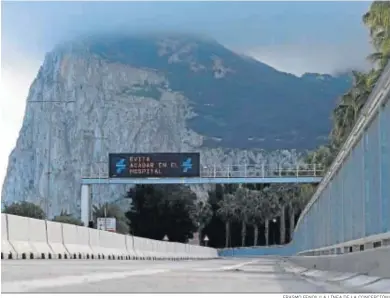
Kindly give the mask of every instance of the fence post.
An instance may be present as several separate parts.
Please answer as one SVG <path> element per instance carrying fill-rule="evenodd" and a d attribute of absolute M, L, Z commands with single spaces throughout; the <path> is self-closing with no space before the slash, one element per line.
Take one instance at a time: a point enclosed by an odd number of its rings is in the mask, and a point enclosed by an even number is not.
<path fill-rule="evenodd" d="M 247 175 L 247 166 L 245 163 L 244 168 L 244 176 L 246 179 Z"/>
<path fill-rule="evenodd" d="M 216 176 L 216 165 L 214 163 L 214 179 Z"/>
<path fill-rule="evenodd" d="M 299 177 L 299 164 L 297 164 L 296 167 L 296 177 Z"/>
<path fill-rule="evenodd" d="M 265 178 L 265 166 L 263 162 L 262 167 L 262 178 Z"/>
<path fill-rule="evenodd" d="M 316 164 L 314 164 L 314 176 L 316 176 Z"/>
<path fill-rule="evenodd" d="M 279 163 L 279 176 L 281 176 L 281 165 Z"/>

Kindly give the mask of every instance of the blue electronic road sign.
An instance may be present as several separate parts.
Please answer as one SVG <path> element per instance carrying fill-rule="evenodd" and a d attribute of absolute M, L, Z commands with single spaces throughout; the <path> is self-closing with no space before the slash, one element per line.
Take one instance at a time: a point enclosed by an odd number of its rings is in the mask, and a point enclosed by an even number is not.
<path fill-rule="evenodd" d="M 126 168 L 126 164 L 125 163 L 126 159 L 124 158 L 119 159 L 116 163 L 116 172 L 117 174 L 121 174 Z"/>
<path fill-rule="evenodd" d="M 190 170 L 192 169 L 192 160 L 189 156 L 189 158 L 185 159 L 185 161 L 183 161 L 182 166 L 181 164 L 183 172 L 186 173 Z"/>
<path fill-rule="evenodd" d="M 111 153 L 109 156 L 109 178 L 130 178 L 134 177 L 143 178 L 154 178 L 161 177 L 159 178 L 169 177 L 173 178 L 188 177 L 200 177 L 200 153 Z"/>

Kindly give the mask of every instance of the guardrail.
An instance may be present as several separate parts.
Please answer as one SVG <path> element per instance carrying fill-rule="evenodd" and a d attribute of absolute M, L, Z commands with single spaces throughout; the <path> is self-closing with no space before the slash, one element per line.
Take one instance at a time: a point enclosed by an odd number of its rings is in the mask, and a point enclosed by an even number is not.
<path fill-rule="evenodd" d="M 200 178 L 263 178 L 286 177 L 322 177 L 324 170 L 322 166 L 318 164 L 307 165 L 303 164 L 290 165 L 270 166 L 265 164 L 249 165 L 222 165 L 213 164 L 209 165 L 202 165 L 200 171 Z M 93 164 L 82 170 L 82 178 L 99 178 L 104 179 L 108 178 L 108 163 L 104 162 Z"/>
<path fill-rule="evenodd" d="M 125 235 L 73 225 L 6 214 L 1 214 L 1 224 L 2 234 L 1 255 L 2 259 L 97 259 L 120 260 L 188 260 L 193 259 L 202 260 L 218 258 L 217 250 L 207 247 L 171 242 L 153 240 L 129 235 Z"/>

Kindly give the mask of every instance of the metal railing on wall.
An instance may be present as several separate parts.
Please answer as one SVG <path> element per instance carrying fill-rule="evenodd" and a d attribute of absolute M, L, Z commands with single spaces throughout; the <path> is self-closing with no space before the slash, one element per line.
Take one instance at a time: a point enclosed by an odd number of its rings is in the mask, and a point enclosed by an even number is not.
<path fill-rule="evenodd" d="M 283 177 L 322 177 L 324 170 L 322 166 L 318 164 L 308 165 L 297 164 L 295 165 L 290 165 L 270 166 L 265 164 L 255 165 L 222 165 L 213 164 L 201 166 L 200 173 L 200 177 L 209 178 L 260 178 Z M 90 164 L 84 167 L 81 174 L 83 178 L 93 178 L 104 179 L 108 178 L 108 162 L 99 162 L 101 163 Z"/>
<path fill-rule="evenodd" d="M 390 178 L 390 141 L 388 137 L 390 133 L 390 108 L 388 103 L 390 90 L 390 65 L 388 65 L 370 96 L 356 124 L 327 173 L 325 175 L 309 203 L 303 211 L 297 223 L 294 233 L 294 241 L 298 251 L 303 251 L 307 254 L 325 252 L 344 253 L 344 243 L 361 239 L 375 235 L 379 235 L 390 231 L 390 213 L 386 212 L 390 206 L 390 187 L 386 187 Z M 337 245 L 337 249 L 332 246 Z"/>

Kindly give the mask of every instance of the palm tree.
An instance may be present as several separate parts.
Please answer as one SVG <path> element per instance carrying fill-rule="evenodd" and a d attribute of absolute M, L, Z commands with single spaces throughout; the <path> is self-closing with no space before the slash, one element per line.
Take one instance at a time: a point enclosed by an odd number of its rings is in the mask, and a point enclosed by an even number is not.
<path fill-rule="evenodd" d="M 279 215 L 280 210 L 279 207 L 278 196 L 274 193 L 272 189 L 268 187 L 260 191 L 260 199 L 258 208 L 259 212 L 259 217 L 261 218 L 261 222 L 264 223 L 265 228 L 264 232 L 266 244 L 267 247 L 269 244 L 269 222 L 274 218 Z"/>
<path fill-rule="evenodd" d="M 225 222 L 225 245 L 226 249 L 229 245 L 230 233 L 230 228 L 231 222 L 235 219 L 237 212 L 238 209 L 237 204 L 235 201 L 235 196 L 232 194 L 225 194 L 223 200 L 222 200 L 218 203 L 219 207 L 217 211 L 217 215 L 221 217 Z"/>
<path fill-rule="evenodd" d="M 353 108 L 353 123 L 355 124 L 358 118 L 360 112 L 362 108 L 366 102 L 376 82 L 377 78 L 377 72 L 372 70 L 368 74 L 364 73 L 355 71 L 353 72 L 354 82 L 354 86 L 352 89 L 353 97 L 355 102 L 356 103 L 352 104 Z"/>
<path fill-rule="evenodd" d="M 333 127 L 330 136 L 332 146 L 338 151 L 341 147 L 352 130 L 357 121 L 361 111 L 367 100 L 378 78 L 377 71 L 373 70 L 367 74 L 354 71 L 353 74 L 354 81 L 353 86 L 349 91 L 342 96 L 338 105 L 334 110 L 332 115 L 333 121 Z"/>
<path fill-rule="evenodd" d="M 280 244 L 284 244 L 285 243 L 286 235 L 286 224 L 285 226 L 286 218 L 286 207 L 291 199 L 289 195 L 289 193 L 290 185 L 284 184 L 279 184 L 281 185 L 277 185 L 271 186 L 271 189 L 276 197 L 277 202 L 279 207 L 280 219 Z"/>
<path fill-rule="evenodd" d="M 372 62 L 380 64 L 378 69 L 373 69 L 367 73 L 363 73 L 355 71 L 352 73 L 353 77 L 353 87 L 345 94 L 342 97 L 339 104 L 333 112 L 333 126 L 330 137 L 332 146 L 337 153 L 350 133 L 358 118 L 360 113 L 381 73 L 388 61 L 390 56 L 390 2 L 382 1 L 374 1 L 371 6 L 369 11 L 363 17 L 363 22 L 370 30 L 371 39 L 376 51 L 368 57 Z"/>
<path fill-rule="evenodd" d="M 365 25 L 369 27 L 371 36 L 375 45 L 379 47 L 383 40 L 385 38 L 389 36 L 390 22 L 390 3 L 386 1 L 375 1 L 371 4 L 370 9 L 367 13 L 363 15 L 363 21 Z"/>
<path fill-rule="evenodd" d="M 386 1 L 374 1 L 371 5 L 369 11 L 363 17 L 363 22 L 370 30 L 370 34 L 372 41 L 372 43 L 375 48 L 377 52 L 369 56 L 369 59 L 374 62 L 378 62 L 380 69 L 383 69 L 387 62 L 390 56 L 390 3 Z"/>
<path fill-rule="evenodd" d="M 289 212 L 289 222 L 290 236 L 290 240 L 292 239 L 292 235 L 295 227 L 295 218 L 296 214 L 304 208 L 307 202 L 306 197 L 302 197 L 301 192 L 302 186 L 295 184 L 290 187 L 288 191 L 288 195 L 290 199 L 288 206 Z M 310 197 L 307 198 L 310 199 Z"/>
<path fill-rule="evenodd" d="M 249 191 L 250 190 L 246 188 L 241 186 L 234 192 L 235 201 L 238 207 L 237 210 L 237 214 L 236 212 L 237 219 L 241 221 L 241 246 L 243 247 L 245 246 L 245 242 L 247 230 L 248 217 L 250 210 L 252 207 L 250 199 Z"/>
<path fill-rule="evenodd" d="M 338 106 L 334 110 L 332 114 L 333 126 L 330 135 L 331 145 L 335 148 L 339 149 L 350 132 L 352 128 L 351 120 L 354 116 L 353 115 L 353 108 L 351 109 L 350 107 L 353 100 L 351 92 L 348 92 L 340 102 Z"/>
<path fill-rule="evenodd" d="M 263 195 L 262 191 L 256 190 L 251 190 L 249 191 L 248 200 L 251 207 L 248 211 L 248 224 L 252 225 L 254 229 L 254 239 L 253 246 L 257 246 L 258 244 L 259 224 L 261 224 L 263 219 L 262 216 L 263 216 L 262 211 L 263 204 L 262 199 L 263 201 Z"/>
<path fill-rule="evenodd" d="M 212 208 L 210 204 L 208 202 L 198 201 L 195 205 L 195 207 L 191 215 L 194 221 L 198 227 L 198 233 L 199 243 L 202 243 L 202 232 L 205 226 L 211 221 L 213 214 Z"/>

